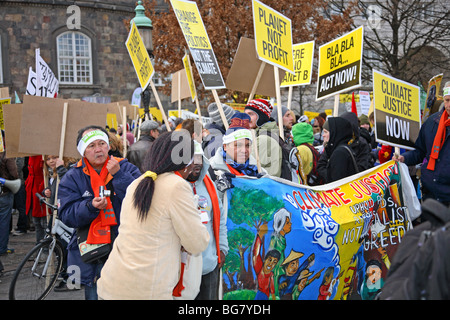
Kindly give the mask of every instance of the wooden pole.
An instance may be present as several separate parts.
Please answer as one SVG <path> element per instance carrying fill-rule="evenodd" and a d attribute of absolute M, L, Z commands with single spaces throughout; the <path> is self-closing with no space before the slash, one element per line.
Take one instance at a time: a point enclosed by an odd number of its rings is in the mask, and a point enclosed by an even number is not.
<path fill-rule="evenodd" d="M 229 125 L 224 113 L 223 108 L 221 104 L 220 100 L 217 93 L 215 89 L 212 89 L 212 92 L 216 103 L 218 107 L 219 112 L 221 116 L 222 121 L 225 127 L 225 129 L 228 129 Z"/>
<path fill-rule="evenodd" d="M 248 101 L 252 100 L 255 94 L 261 78 L 266 65 L 266 62 L 262 61 L 260 66 L 255 80 L 251 91 L 249 96 Z"/>
<path fill-rule="evenodd" d="M 168 132 L 172 131 L 172 129 L 170 127 L 167 117 L 165 113 L 162 105 L 158 94 L 155 86 L 153 80 L 150 80 L 150 85 L 155 96 L 156 101 L 162 115 L 164 123 L 166 124 L 167 130 Z"/>
<path fill-rule="evenodd" d="M 278 67 L 274 66 L 274 72 L 276 91 L 277 104 L 277 108 L 279 127 L 279 132 L 280 136 L 284 142 L 284 137 L 283 118 L 282 111 L 281 98 L 280 85 L 279 80 L 279 76 Z"/>

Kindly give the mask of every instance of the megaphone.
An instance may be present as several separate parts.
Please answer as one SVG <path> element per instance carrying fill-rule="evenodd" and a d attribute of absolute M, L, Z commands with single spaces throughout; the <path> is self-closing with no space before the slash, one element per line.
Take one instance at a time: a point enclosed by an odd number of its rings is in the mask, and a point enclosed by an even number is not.
<path fill-rule="evenodd" d="M 3 178 L 0 178 L 0 183 L 1 185 L 6 187 L 14 194 L 16 194 L 19 190 L 21 185 L 21 181 L 20 179 L 12 180 L 7 180 Z"/>

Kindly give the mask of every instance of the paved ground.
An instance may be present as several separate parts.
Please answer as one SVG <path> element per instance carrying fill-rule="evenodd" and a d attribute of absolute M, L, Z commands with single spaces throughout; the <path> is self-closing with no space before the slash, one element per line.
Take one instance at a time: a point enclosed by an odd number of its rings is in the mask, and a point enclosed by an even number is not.
<path fill-rule="evenodd" d="M 3 275 L 0 278 L 0 300 L 8 300 L 9 286 L 15 270 L 24 257 L 34 246 L 36 242 L 36 236 L 35 232 L 28 232 L 27 234 L 19 236 L 14 236 L 10 233 L 9 244 L 9 248 L 15 249 L 15 253 L 4 256 L 0 256 L 0 259 L 4 267 Z M 84 300 L 84 289 L 79 290 L 75 290 L 63 292 L 52 292 L 47 296 L 46 300 Z M 13 228 L 15 228 L 17 219 L 17 214 L 13 214 Z"/>

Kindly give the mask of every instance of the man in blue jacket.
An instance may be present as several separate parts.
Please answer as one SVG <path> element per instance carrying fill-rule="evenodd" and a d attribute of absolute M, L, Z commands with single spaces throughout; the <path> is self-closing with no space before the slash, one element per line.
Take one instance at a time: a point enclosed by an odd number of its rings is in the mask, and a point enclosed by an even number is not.
<path fill-rule="evenodd" d="M 450 202 L 450 131 L 449 127 L 450 123 L 450 85 L 446 85 L 443 90 L 444 104 L 444 108 L 440 111 L 433 114 L 427 119 L 420 129 L 418 138 L 415 143 L 415 150 L 409 151 L 400 156 L 393 157 L 394 159 L 403 162 L 408 165 L 415 165 L 423 162 L 421 169 L 421 175 L 423 199 L 432 198 L 448 206 Z"/>
<path fill-rule="evenodd" d="M 59 217 L 67 226 L 80 230 L 80 228 L 90 228 L 86 243 L 98 244 L 107 243 L 112 244 L 113 239 L 117 236 L 122 202 L 129 184 L 141 175 L 139 169 L 125 159 L 116 158 L 108 156 L 109 146 L 109 140 L 107 132 L 103 128 L 96 126 L 89 126 L 79 130 L 77 140 L 77 148 L 82 158 L 77 164 L 65 174 L 59 185 L 58 197 L 60 206 L 59 211 Z M 100 275 L 100 272 L 106 258 L 90 263 L 83 262 L 77 242 L 77 233 L 75 233 L 68 246 L 68 272 L 75 271 L 74 276 L 80 276 L 80 283 L 85 286 L 85 300 L 97 300 L 96 281 Z M 100 193 L 100 189 L 111 191 L 108 196 Z"/>

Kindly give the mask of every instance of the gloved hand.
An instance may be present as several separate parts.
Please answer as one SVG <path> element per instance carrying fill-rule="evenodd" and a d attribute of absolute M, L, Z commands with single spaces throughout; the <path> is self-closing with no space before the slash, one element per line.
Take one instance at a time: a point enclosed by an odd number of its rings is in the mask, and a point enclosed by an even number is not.
<path fill-rule="evenodd" d="M 221 192 L 224 192 L 229 189 L 234 188 L 234 186 L 232 183 L 232 178 L 233 178 L 237 177 L 234 174 L 220 170 L 218 171 L 214 171 L 214 174 L 215 172 L 217 179 L 216 177 L 215 183 L 217 190 Z"/>

